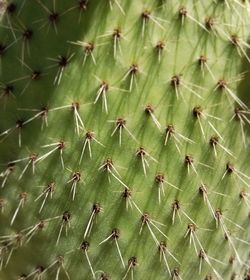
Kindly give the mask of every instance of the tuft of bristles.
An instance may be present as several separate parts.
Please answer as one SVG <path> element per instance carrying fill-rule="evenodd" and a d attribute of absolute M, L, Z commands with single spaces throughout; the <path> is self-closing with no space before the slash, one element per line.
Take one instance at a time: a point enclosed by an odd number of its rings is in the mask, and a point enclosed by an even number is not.
<path fill-rule="evenodd" d="M 218 280 L 249 279 L 250 184 L 249 151 L 250 99 L 244 91 L 247 75 L 250 59 L 249 31 L 250 5 L 248 1 L 233 0 L 181 1 L 79 0 L 12 0 L 1 3 L 0 53 L 0 279 L 38 279 L 124 279 L 170 279 L 174 280 L 195 279 Z"/>

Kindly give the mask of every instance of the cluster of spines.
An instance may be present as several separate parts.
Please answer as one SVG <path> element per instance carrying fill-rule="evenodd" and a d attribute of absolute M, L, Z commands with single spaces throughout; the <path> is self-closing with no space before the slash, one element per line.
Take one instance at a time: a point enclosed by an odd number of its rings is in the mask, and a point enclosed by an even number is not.
<path fill-rule="evenodd" d="M 43 127 L 48 124 L 48 112 L 68 108 L 72 110 L 75 124 L 75 130 L 79 136 L 81 130 L 85 130 L 85 136 L 79 162 L 80 163 L 87 148 L 89 152 L 91 158 L 91 141 L 93 140 L 101 146 L 104 146 L 101 141 L 97 140 L 92 131 L 86 129 L 83 121 L 79 113 L 80 102 L 72 102 L 72 104 L 67 105 L 50 109 L 46 105 L 39 109 L 34 109 L 37 113 L 26 120 L 18 120 L 15 126 L 3 131 L 1 137 L 7 135 L 14 130 L 21 130 L 23 126 L 38 118 L 42 118 Z M 120 183 L 125 189 L 122 196 L 128 200 L 128 204 L 135 207 L 141 214 L 141 230 L 143 225 L 147 226 L 152 237 L 159 247 L 159 253 L 165 256 L 166 248 L 163 241 L 159 242 L 151 228 L 150 224 L 158 230 L 160 230 L 154 223 L 148 213 L 143 213 L 131 197 L 131 191 L 117 170 L 110 157 L 98 168 L 107 171 L 108 176 L 112 177 Z M 62 140 L 48 144 L 43 147 L 50 148 L 48 152 L 41 155 L 34 153 L 27 157 L 20 159 L 8 161 L 7 168 L 0 174 L 3 178 L 2 187 L 5 186 L 7 179 L 14 169 L 17 162 L 23 161 L 27 161 L 27 163 L 19 176 L 21 180 L 29 164 L 33 167 L 33 171 L 35 171 L 35 165 L 44 160 L 54 152 L 59 151 L 62 168 L 65 166 L 63 156 L 63 151 L 65 147 L 65 142 Z M 245 135 L 243 129 L 243 125 L 250 122 L 247 117 L 248 111 L 247 106 L 238 99 L 234 92 L 230 89 L 224 79 L 220 79 L 215 85 L 215 89 L 220 89 L 226 91 L 230 98 L 240 106 L 236 108 L 232 117 L 236 118 L 240 123 L 243 137 L 245 140 Z M 208 256 L 199 243 L 200 242 L 196 234 L 197 225 L 195 223 L 184 210 L 180 210 L 190 222 L 187 227 L 186 236 L 190 237 L 190 245 L 193 241 L 193 247 L 197 246 L 197 241 L 200 247 L 199 255 L 209 264 L 211 264 Z M 162 141 L 165 145 L 173 138 L 177 151 L 181 153 L 178 144 L 182 143 L 192 143 L 194 141 L 178 132 L 172 124 L 166 127 L 164 135 L 164 141 Z M 202 97 L 189 84 L 178 75 L 174 75 L 170 80 L 170 84 L 174 89 L 177 98 L 182 97 L 180 85 L 200 99 Z M 208 206 L 215 220 L 222 225 L 222 231 L 226 235 L 228 240 L 231 240 L 227 227 L 225 226 L 222 213 L 220 209 L 215 209 L 211 206 L 202 181 L 203 188 L 199 190 Z M 128 87 L 124 90 L 131 92 L 136 85 L 136 81 L 137 77 L 140 73 L 140 68 L 137 63 L 132 63 L 121 80 L 128 81 Z M 112 87 L 105 81 L 99 81 L 101 82 L 96 94 L 94 104 L 101 100 L 104 112 L 109 113 L 108 107 L 107 94 Z M 215 155 L 217 155 L 216 147 L 222 148 L 229 156 L 233 156 L 230 150 L 229 150 L 219 142 L 223 139 L 211 121 L 207 120 L 208 124 L 216 135 L 212 136 L 208 142 L 214 150 Z M 55 60 L 55 64 L 51 67 L 58 67 L 58 71 L 54 80 L 54 83 L 59 85 L 61 81 L 63 72 L 73 56 L 72 55 L 64 56 L 60 56 Z M 148 160 L 157 161 L 144 147 L 140 146 L 134 153 L 141 161 L 143 170 L 145 177 L 147 174 L 147 168 L 150 168 Z M 127 126 L 125 119 L 119 117 L 115 121 L 115 127 L 111 135 L 119 132 L 119 144 L 121 145 L 121 139 L 122 131 L 126 130 L 131 138 L 137 142 L 137 138 L 130 130 Z M 217 118 L 205 113 L 201 106 L 195 106 L 190 113 L 199 123 L 202 136 L 206 138 L 202 123 L 202 119 Z M 229 162 L 222 177 L 222 180 L 226 174 L 234 173 L 236 177 L 248 187 L 248 177 Z M 182 6 L 179 11 L 180 17 L 183 22 L 186 17 L 196 23 L 206 31 L 208 27 L 212 28 L 211 20 L 205 24 L 200 23 Z M 81 178 L 81 172 L 71 170 L 73 176 L 66 182 L 71 185 L 72 199 L 75 198 L 77 185 Z M 142 36 L 144 37 L 146 24 L 150 19 L 157 25 L 161 27 L 160 21 L 151 14 L 148 9 L 142 13 Z M 146 105 L 144 111 L 152 120 L 157 129 L 162 132 L 162 126 L 155 115 L 155 111 L 152 105 Z M 93 43 L 88 43 L 79 41 L 80 45 L 84 47 L 84 63 L 88 55 L 92 56 L 93 63 L 96 64 L 96 60 L 93 54 L 95 47 Z M 164 194 L 163 184 L 165 183 L 180 190 L 180 188 L 167 181 L 162 174 L 158 174 L 154 180 L 159 186 L 159 202 L 161 199 L 160 193 Z M 202 180 L 197 172 L 197 168 L 191 155 L 186 155 L 184 161 L 187 168 L 188 172 L 192 171 Z M 11 220 L 12 225 L 19 210 L 24 204 L 27 198 L 27 192 L 21 192 L 19 198 L 19 202 L 17 207 Z M 114 47 L 114 56 L 116 56 L 119 40 L 122 38 L 120 29 L 115 29 L 112 35 Z M 56 243 L 58 244 L 63 226 L 66 230 L 70 219 L 70 214 L 67 210 L 63 215 L 60 230 Z M 96 215 L 101 210 L 98 211 L 95 203 L 83 237 L 86 237 Z M 128 262 L 125 278 L 129 272 L 133 276 L 133 270 L 137 263 L 136 257 L 131 257 Z M 214 78 L 214 75 L 207 64 L 207 60 L 203 55 L 197 60 L 203 70 L 207 68 L 210 75 Z M 63 257 L 59 256 L 53 264 L 57 266 L 56 276 L 59 277 L 60 270 L 64 269 L 67 276 L 67 272 L 63 267 Z M 90 266 L 93 277 L 95 277 L 87 252 L 89 245 L 88 241 L 84 241 L 80 247 L 85 253 L 88 262 Z M 180 201 L 176 200 L 172 203 L 173 215 L 173 223 L 175 215 L 179 215 L 180 205 Z M 44 198 L 43 203 L 45 203 L 48 196 L 52 195 L 53 191 L 50 183 L 43 191 Z M 179 269 L 174 269 L 171 271 L 168 267 L 168 271 L 172 279 L 181 279 Z M 160 40 L 155 47 L 160 61 L 162 52 L 165 46 Z M 54 10 L 50 15 L 56 33 L 56 20 L 58 16 Z M 234 34 L 234 39 L 230 38 L 231 42 L 241 50 L 239 38 L 238 40 Z M 245 201 L 248 206 L 247 192 L 241 191 L 239 197 Z M 40 75 L 40 71 L 32 71 L 31 79 L 36 80 Z M 109 1 L 112 8 L 112 2 L 117 5 L 121 12 L 125 13 L 119 1 Z M 35 230 L 40 227 L 41 222 L 33 227 L 33 231 L 25 236 L 28 240 Z M 32 32 L 25 32 L 24 40 L 31 38 Z M 8 92 L 13 90 L 10 85 L 6 85 Z M 46 269 L 41 269 L 36 272 L 45 273 Z M 19 147 L 22 145 L 20 134 L 19 135 Z M 221 33 L 222 29 L 215 31 Z M 243 52 L 247 59 L 248 60 L 247 54 Z M 78 5 L 83 5 L 80 1 Z M 101 277 L 106 277 L 104 273 Z M 57 215 L 55 218 L 62 217 Z M 42 211 L 42 205 L 39 211 Z M 197 162 L 199 164 L 205 164 Z"/>

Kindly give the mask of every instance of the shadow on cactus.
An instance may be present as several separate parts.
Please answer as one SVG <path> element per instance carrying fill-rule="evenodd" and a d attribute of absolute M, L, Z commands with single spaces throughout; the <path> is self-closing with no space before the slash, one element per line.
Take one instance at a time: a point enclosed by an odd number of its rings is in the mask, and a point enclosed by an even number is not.
<path fill-rule="evenodd" d="M 0 215 L 0 278 L 5 280 L 58 279 L 170 279 L 174 280 L 249 279 L 249 255 L 250 251 L 249 228 L 250 203 L 249 150 L 249 98 L 246 89 L 250 57 L 248 34 L 250 6 L 248 1 L 229 0 L 200 2 L 196 1 L 155 1 L 143 0 L 135 2 L 116 0 L 69 0 L 34 0 L 2 1 L 1 7 L 3 11 L 0 42 Z"/>

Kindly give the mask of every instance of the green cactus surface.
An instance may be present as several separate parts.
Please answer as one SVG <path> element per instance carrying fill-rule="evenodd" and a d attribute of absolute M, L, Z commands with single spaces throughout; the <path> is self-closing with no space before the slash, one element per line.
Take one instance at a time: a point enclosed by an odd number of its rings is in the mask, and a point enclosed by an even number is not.
<path fill-rule="evenodd" d="M 246 0 L 90 0 L 15 0 L 0 2 L 0 252 L 0 280 L 65 280 L 91 279 L 110 280 L 164 280 L 250 280 L 250 164 L 249 135 L 250 113 L 249 80 L 250 46 L 248 42 L 250 30 L 250 2 Z"/>

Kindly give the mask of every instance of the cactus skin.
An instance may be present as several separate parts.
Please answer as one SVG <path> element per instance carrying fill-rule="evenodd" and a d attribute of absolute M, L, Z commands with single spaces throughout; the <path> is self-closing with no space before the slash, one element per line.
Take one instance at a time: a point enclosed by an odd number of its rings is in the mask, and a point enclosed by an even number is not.
<path fill-rule="evenodd" d="M 1 35 L 0 152 L 1 156 L 0 223 L 0 278 L 5 279 L 175 279 L 248 279 L 249 241 L 249 176 L 249 163 L 248 108 L 243 105 L 250 101 L 240 90 L 245 78 L 242 74 L 242 64 L 248 59 L 249 2 L 232 0 L 199 2 L 195 1 L 138 1 L 134 4 L 130 1 L 109 0 L 77 1 L 20 1 L 9 2 L 2 20 Z M 76 45 L 77 40 L 85 42 L 83 47 Z M 85 149 L 81 159 L 81 153 L 85 143 Z M 53 150 L 46 158 L 42 156 Z M 119 130 L 122 137 L 119 144 Z M 91 146 L 91 158 L 88 142 Z"/>

